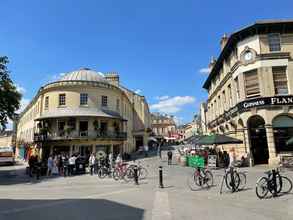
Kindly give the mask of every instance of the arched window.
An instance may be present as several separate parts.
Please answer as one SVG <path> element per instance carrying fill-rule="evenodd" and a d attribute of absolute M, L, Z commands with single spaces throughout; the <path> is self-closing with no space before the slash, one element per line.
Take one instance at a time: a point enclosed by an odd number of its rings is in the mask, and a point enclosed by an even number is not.
<path fill-rule="evenodd" d="M 286 141 L 290 139 L 293 135 L 293 118 L 287 115 L 279 115 L 274 118 L 272 124 L 274 135 L 274 136 L 276 151 L 279 152 L 293 151 L 293 147 L 288 146 L 286 145 Z"/>

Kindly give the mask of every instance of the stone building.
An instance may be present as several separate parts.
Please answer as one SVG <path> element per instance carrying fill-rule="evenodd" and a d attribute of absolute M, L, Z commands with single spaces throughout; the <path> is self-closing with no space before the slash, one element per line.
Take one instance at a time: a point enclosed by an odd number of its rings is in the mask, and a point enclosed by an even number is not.
<path fill-rule="evenodd" d="M 123 153 L 129 153 L 135 150 L 137 142 L 147 143 L 148 136 L 150 132 L 151 125 L 150 114 L 148 104 L 144 96 L 139 95 L 128 89 L 120 85 L 119 79 L 119 75 L 115 73 L 104 74 L 85 68 L 65 74 L 61 79 L 41 87 L 34 98 L 26 108 L 20 115 L 17 127 L 17 146 L 20 147 L 26 145 L 36 146 L 41 149 L 41 155 L 46 158 L 50 154 L 55 154 L 64 152 L 69 154 L 76 153 L 87 156 L 92 152 L 104 151 L 106 153 L 113 152 L 114 154 Z"/>
<path fill-rule="evenodd" d="M 172 116 L 165 114 L 156 113 L 152 113 L 151 115 L 152 125 L 152 130 L 156 137 L 157 136 L 162 136 L 166 138 L 168 138 L 172 137 L 172 135 L 176 133 L 176 124 L 174 120 L 173 116 Z"/>
<path fill-rule="evenodd" d="M 261 21 L 237 31 L 229 36 L 224 35 L 221 41 L 221 52 L 217 60 L 213 59 L 210 64 L 210 72 L 203 86 L 208 92 L 208 99 L 206 105 L 206 119 L 209 132 L 221 133 L 229 135 L 243 140 L 243 144 L 237 146 L 227 146 L 222 148 L 228 150 L 232 147 L 235 149 L 238 157 L 244 156 L 248 156 L 253 164 L 260 164 L 264 163 L 277 164 L 283 155 L 293 155 L 293 148 L 286 146 L 286 142 L 293 134 L 293 20 L 277 20 L 275 21 Z"/>

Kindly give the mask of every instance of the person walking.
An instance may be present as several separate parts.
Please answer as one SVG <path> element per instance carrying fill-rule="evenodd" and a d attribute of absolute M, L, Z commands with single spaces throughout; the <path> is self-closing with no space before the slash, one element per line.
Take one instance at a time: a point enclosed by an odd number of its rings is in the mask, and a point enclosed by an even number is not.
<path fill-rule="evenodd" d="M 169 150 L 167 154 L 168 158 L 168 165 L 172 165 L 172 156 L 173 154 L 171 150 Z"/>
<path fill-rule="evenodd" d="M 95 171 L 96 159 L 94 154 L 93 152 L 89 158 L 90 173 L 92 176 Z"/>
<path fill-rule="evenodd" d="M 161 143 L 158 147 L 158 148 L 157 152 L 160 159 L 162 159 L 162 153 L 161 155 L 162 150 L 161 147 Z"/>
<path fill-rule="evenodd" d="M 47 161 L 47 176 L 51 176 L 53 168 L 53 159 L 51 155 L 50 155 Z"/>

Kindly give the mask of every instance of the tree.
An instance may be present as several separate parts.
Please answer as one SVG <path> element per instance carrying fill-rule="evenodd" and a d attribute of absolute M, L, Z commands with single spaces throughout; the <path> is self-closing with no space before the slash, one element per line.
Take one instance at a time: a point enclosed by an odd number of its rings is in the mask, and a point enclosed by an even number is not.
<path fill-rule="evenodd" d="M 0 57 L 0 130 L 5 130 L 8 119 L 13 119 L 15 115 L 15 111 L 19 109 L 20 107 L 21 94 L 17 91 L 16 87 L 13 83 L 9 76 L 9 72 L 7 69 L 8 59 L 5 55 L 4 57 Z"/>

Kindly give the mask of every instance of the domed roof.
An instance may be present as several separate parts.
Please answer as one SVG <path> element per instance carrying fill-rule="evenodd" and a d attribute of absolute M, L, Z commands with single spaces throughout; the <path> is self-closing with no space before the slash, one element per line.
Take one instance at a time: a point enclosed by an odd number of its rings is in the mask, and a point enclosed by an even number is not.
<path fill-rule="evenodd" d="M 109 82 L 105 79 L 103 74 L 99 72 L 97 72 L 87 68 L 82 68 L 82 69 L 75 71 L 70 72 L 66 74 L 59 80 L 57 81 L 92 81 L 108 83 Z"/>

